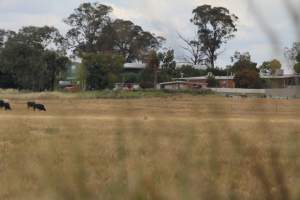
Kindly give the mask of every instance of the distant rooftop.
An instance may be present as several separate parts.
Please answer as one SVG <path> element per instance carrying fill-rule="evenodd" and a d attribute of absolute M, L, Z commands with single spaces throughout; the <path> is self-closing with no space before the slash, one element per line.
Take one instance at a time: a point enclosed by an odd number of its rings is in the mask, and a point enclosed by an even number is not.
<path fill-rule="evenodd" d="M 261 78 L 266 79 L 279 79 L 296 78 L 300 78 L 300 75 L 291 74 L 287 74 L 285 75 L 261 75 Z M 199 77 L 190 77 L 176 78 L 173 80 L 184 80 L 188 81 L 195 80 L 205 80 L 210 76 L 201 76 Z M 232 75 L 230 76 L 215 76 L 214 78 L 218 80 L 234 80 L 234 76 Z"/>
<path fill-rule="evenodd" d="M 176 67 L 179 68 L 183 67 L 184 66 L 191 66 L 196 69 L 200 69 L 205 70 L 207 69 L 207 66 L 205 65 L 195 65 L 191 63 L 187 62 L 176 62 Z"/>
<path fill-rule="evenodd" d="M 203 76 L 199 77 L 192 77 L 178 78 L 175 80 L 184 80 L 188 81 L 195 80 L 204 80 L 208 79 L 208 76 Z M 214 78 L 217 80 L 233 80 L 234 78 L 234 76 L 215 76 Z"/>
<path fill-rule="evenodd" d="M 300 75 L 294 74 L 287 74 L 283 75 L 261 75 L 261 78 L 266 79 L 279 79 L 294 78 L 299 78 L 300 76 Z"/>
<path fill-rule="evenodd" d="M 146 64 L 144 63 L 125 63 L 124 66 L 125 69 L 139 69 L 141 70 L 146 68 Z M 196 69 L 200 69 L 204 70 L 208 68 L 207 67 L 203 65 L 194 65 L 190 63 L 178 62 L 177 61 L 176 66 L 177 68 L 181 68 L 183 66 L 187 66 L 187 65 L 191 66 Z"/>
<path fill-rule="evenodd" d="M 146 68 L 146 64 L 142 63 L 125 63 L 124 66 L 125 69 L 145 69 Z"/>

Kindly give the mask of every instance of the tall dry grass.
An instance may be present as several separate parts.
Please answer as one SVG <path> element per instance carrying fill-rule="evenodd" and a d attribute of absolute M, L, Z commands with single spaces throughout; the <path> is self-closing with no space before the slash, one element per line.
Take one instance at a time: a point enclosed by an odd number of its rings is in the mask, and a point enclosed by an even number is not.
<path fill-rule="evenodd" d="M 161 98 L 153 98 L 124 100 L 92 99 L 42 99 L 48 106 L 49 113 L 36 113 L 27 111 L 24 98 L 12 100 L 14 112 L 0 112 L 0 199 L 64 199 L 126 199 L 130 200 L 153 199 L 255 199 L 298 199 L 299 195 L 299 119 L 300 100 L 234 99 L 211 96 L 204 97 L 183 95 Z"/>

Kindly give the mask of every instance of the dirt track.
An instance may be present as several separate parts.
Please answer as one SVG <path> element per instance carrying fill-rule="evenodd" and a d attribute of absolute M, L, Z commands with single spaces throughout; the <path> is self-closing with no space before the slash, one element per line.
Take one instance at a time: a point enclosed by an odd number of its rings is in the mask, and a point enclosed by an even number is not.
<path fill-rule="evenodd" d="M 110 116 L 87 116 L 89 115 L 83 116 L 68 116 L 46 115 L 41 115 L 37 114 L 33 115 L 21 115 L 1 114 L 0 117 L 0 121 L 3 120 L 21 119 L 32 120 L 52 120 L 56 119 L 63 120 L 92 120 L 115 121 L 119 120 L 124 121 L 140 121 L 140 120 L 152 122 L 157 120 L 159 119 L 152 118 L 147 117 L 147 119 L 139 117 L 134 118 Z M 164 119 L 160 119 L 160 121 L 178 121 L 183 122 L 187 121 L 194 122 L 238 122 L 259 123 L 261 119 L 259 118 L 250 118 L 232 117 L 223 119 L 215 117 L 209 118 L 202 118 L 198 119 L 197 117 L 191 117 L 188 119 L 184 119 L 180 117 L 169 117 Z M 296 124 L 300 123 L 300 119 L 288 118 L 278 119 L 280 118 L 274 119 L 268 119 L 264 120 L 265 122 L 272 123 L 285 123 Z"/>

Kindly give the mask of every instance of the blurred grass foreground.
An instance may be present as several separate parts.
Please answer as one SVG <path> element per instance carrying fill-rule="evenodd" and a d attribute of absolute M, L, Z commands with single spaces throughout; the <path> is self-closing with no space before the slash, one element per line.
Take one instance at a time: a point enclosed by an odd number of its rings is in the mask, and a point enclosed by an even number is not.
<path fill-rule="evenodd" d="M 28 111 L 25 104 L 28 97 L 21 96 L 13 96 L 11 102 L 13 112 L 0 111 L 0 200 L 43 200 L 54 199 L 58 200 L 95 199 L 161 200 L 220 199 L 300 199 L 299 160 L 300 100 L 293 100 L 247 99 L 218 97 L 213 95 L 205 96 L 197 96 L 189 94 L 176 94 L 156 97 L 121 99 L 80 98 L 61 94 L 60 98 L 51 98 L 35 96 L 37 101 L 46 104 L 48 113 Z"/>

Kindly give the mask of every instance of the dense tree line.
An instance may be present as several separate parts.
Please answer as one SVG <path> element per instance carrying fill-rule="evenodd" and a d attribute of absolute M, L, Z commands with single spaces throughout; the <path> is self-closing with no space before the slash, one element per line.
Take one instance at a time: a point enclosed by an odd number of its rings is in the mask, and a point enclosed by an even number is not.
<path fill-rule="evenodd" d="M 150 52 L 157 51 L 165 39 L 161 37 L 158 37 L 151 33 L 143 30 L 144 29 L 130 21 L 121 19 L 112 19 L 110 15 L 112 8 L 103 4 L 95 3 L 82 3 L 67 19 L 63 20 L 72 28 L 68 31 L 67 35 L 69 46 L 73 51 L 74 54 L 83 60 L 80 71 L 80 77 L 84 77 L 85 81 L 84 89 L 96 89 L 111 88 L 115 82 L 123 81 L 120 75 L 122 71 L 122 67 L 125 62 L 131 62 L 140 61 L 147 62 L 148 55 Z"/>
<path fill-rule="evenodd" d="M 173 49 L 161 49 L 165 39 L 145 30 L 141 27 L 128 20 L 111 18 L 113 9 L 109 6 L 98 3 L 83 3 L 70 14 L 64 21 L 70 28 L 64 37 L 56 28 L 47 26 L 41 27 L 30 26 L 21 28 L 18 32 L 0 29 L 0 87 L 23 89 L 36 91 L 53 90 L 57 88 L 58 81 L 66 79 L 67 67 L 71 63 L 70 57 L 79 59 L 82 61 L 76 73 L 83 89 L 92 90 L 112 88 L 115 82 L 131 82 L 140 83 L 143 88 L 153 87 L 159 82 L 171 81 L 182 76 L 203 76 L 210 74 L 217 76 L 224 76 L 234 73 L 237 87 L 256 88 L 263 87 L 264 83 L 260 78 L 259 72 L 274 74 L 282 67 L 277 59 L 265 62 L 259 67 L 252 61 L 249 53 L 242 53 L 236 52 L 232 59 L 232 65 L 224 69 L 216 67 L 215 63 L 222 50 L 223 45 L 233 38 L 237 30 L 236 25 L 238 18 L 227 9 L 222 7 L 213 7 L 209 5 L 199 6 L 193 10 L 191 21 L 196 27 L 195 39 L 187 39 L 180 35 L 185 44 L 184 48 L 189 56 L 188 61 L 192 64 L 176 68 L 175 53 Z M 300 74 L 300 46 L 298 42 L 292 48 L 286 50 L 286 55 L 292 63 L 292 68 Z M 148 67 L 139 74 L 130 73 L 122 75 L 124 62 L 146 62 Z M 204 70 L 195 68 L 194 65 L 204 65 L 208 68 Z M 210 76 L 210 85 L 215 85 L 216 81 Z"/>
<path fill-rule="evenodd" d="M 1 87 L 6 88 L 11 88 L 26 89 L 35 91 L 52 90 L 55 88 L 58 78 L 63 74 L 69 61 L 68 57 L 66 57 L 65 51 L 63 48 L 64 39 L 56 28 L 47 26 L 43 27 L 35 27 L 31 26 L 29 27 L 25 27 L 16 32 L 1 30 L 0 65 Z"/>
<path fill-rule="evenodd" d="M 184 73 L 188 75 L 205 73 L 187 66 L 179 70 L 174 59 L 174 49 L 163 52 L 158 51 L 165 39 L 154 35 L 128 20 L 114 19 L 110 16 L 113 9 L 109 6 L 98 3 L 83 3 L 70 14 L 64 21 L 70 28 L 65 37 L 54 27 L 36 27 L 32 26 L 24 27 L 17 32 L 0 30 L 0 65 L 1 87 L 10 87 L 38 91 L 55 89 L 59 80 L 63 80 L 66 73 L 66 67 L 70 61 L 66 54 L 71 51 L 73 56 L 81 59 L 82 63 L 77 71 L 78 79 L 82 81 L 84 89 L 100 89 L 112 87 L 113 83 L 121 81 L 122 66 L 126 62 L 140 61 L 147 63 L 147 67 L 138 78 L 129 75 L 127 79 L 135 79 L 145 86 L 152 86 L 161 81 L 167 81 Z M 217 58 L 217 50 L 231 38 L 236 30 L 235 25 L 237 17 L 224 8 L 205 5 L 196 8 L 193 12 L 194 16 L 191 22 L 198 27 L 197 39 L 189 43 L 200 48 L 201 54 L 195 63 L 199 64 L 203 56 L 212 70 L 217 70 L 214 63 Z"/>
<path fill-rule="evenodd" d="M 124 58 L 122 56 L 108 53 L 108 54 L 87 53 L 83 55 L 82 56 L 82 67 L 86 68 L 84 71 L 86 79 L 86 84 L 87 90 L 96 90 L 108 88 L 112 89 L 115 86 L 112 84 L 118 82 L 121 78 L 121 74 L 123 67 L 124 62 Z"/>
<path fill-rule="evenodd" d="M 111 7 L 97 3 L 82 3 L 65 21 L 65 23 L 72 27 L 67 34 L 68 41 L 70 46 L 76 55 L 81 56 L 82 53 L 109 53 L 122 55 L 127 63 L 137 60 L 142 60 L 150 50 L 157 49 L 161 44 L 161 42 L 165 39 L 161 37 L 157 37 L 153 34 L 144 30 L 139 26 L 130 21 L 121 19 L 113 19 L 109 16 L 113 10 Z"/>
<path fill-rule="evenodd" d="M 150 52 L 158 49 L 164 40 L 162 37 L 157 37 L 153 34 L 144 30 L 139 26 L 130 21 L 119 19 L 112 19 L 110 15 L 112 8 L 103 4 L 95 3 L 84 3 L 74 10 L 74 12 L 63 21 L 71 27 L 65 37 L 54 27 L 38 27 L 30 26 L 21 28 L 18 32 L 4 30 L 0 30 L 0 88 L 14 88 L 31 90 L 36 91 L 51 90 L 55 89 L 59 80 L 63 80 L 65 77 L 67 66 L 70 62 L 67 53 L 72 51 L 72 56 L 82 60 L 82 64 L 78 70 L 80 77 L 84 81 L 86 89 L 100 89 L 111 87 L 113 83 L 120 81 L 120 74 L 122 71 L 122 67 L 125 62 L 144 61 Z"/>

